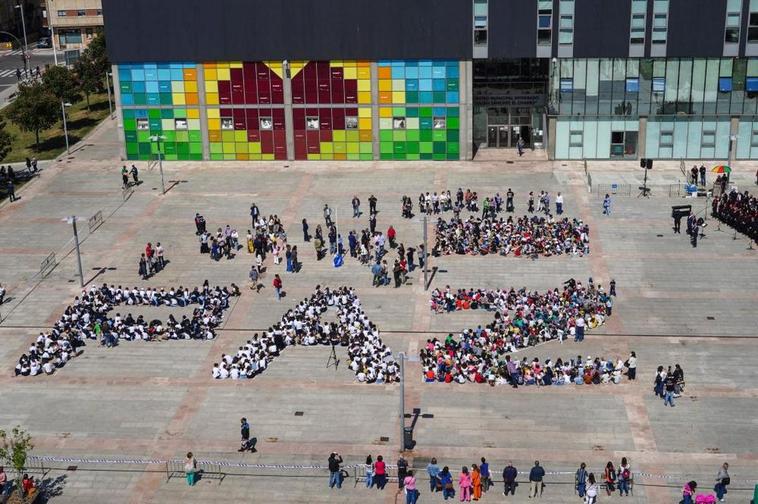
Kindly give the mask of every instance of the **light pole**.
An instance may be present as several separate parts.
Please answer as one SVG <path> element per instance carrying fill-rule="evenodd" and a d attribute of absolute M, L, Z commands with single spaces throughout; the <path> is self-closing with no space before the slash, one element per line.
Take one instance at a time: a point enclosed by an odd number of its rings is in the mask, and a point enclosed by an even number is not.
<path fill-rule="evenodd" d="M 84 287 L 83 271 L 82 266 L 79 241 L 76 222 L 77 222 L 77 216 L 71 216 L 65 220 L 73 225 L 73 229 L 75 245 L 77 256 L 78 272 L 80 280 L 80 287 Z"/>
<path fill-rule="evenodd" d="M 150 137 L 150 141 L 157 142 L 157 146 L 159 163 L 159 167 L 161 178 L 161 183 L 162 193 L 164 196 L 166 191 L 165 188 L 164 176 L 162 164 L 161 141 L 166 139 L 164 136 L 154 135 Z"/>
<path fill-rule="evenodd" d="M 424 213 L 423 222 L 424 227 L 423 231 L 424 251 L 424 271 L 423 269 L 424 277 L 424 290 L 428 290 L 428 258 L 430 255 L 428 250 L 428 246 L 427 215 Z"/>
<path fill-rule="evenodd" d="M 405 451 L 405 394 L 404 387 L 405 381 L 404 370 L 405 352 L 398 352 L 399 366 L 400 401 L 399 406 L 400 428 L 400 450 L 401 452 Z"/>
<path fill-rule="evenodd" d="M 27 66 L 27 53 L 28 45 L 26 32 L 25 27 L 25 22 L 24 9 L 22 4 L 16 4 L 15 8 L 19 9 L 21 13 L 22 27 L 24 41 L 24 45 L 22 53 L 23 54 L 24 66 L 26 72 Z"/>
<path fill-rule="evenodd" d="M 61 100 L 62 115 L 65 140 L 67 153 L 70 154 L 70 150 L 68 134 L 67 128 L 66 107 L 70 107 L 72 103 L 65 102 Z"/>

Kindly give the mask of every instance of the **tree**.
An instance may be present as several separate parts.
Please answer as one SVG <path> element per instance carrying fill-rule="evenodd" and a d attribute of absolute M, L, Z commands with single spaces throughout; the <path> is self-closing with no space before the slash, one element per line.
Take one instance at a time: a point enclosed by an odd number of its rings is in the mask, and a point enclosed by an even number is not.
<path fill-rule="evenodd" d="M 23 131 L 33 131 L 35 135 L 35 148 L 39 147 L 39 132 L 49 128 L 57 122 L 60 111 L 60 103 L 44 84 L 34 81 L 30 83 L 23 83 L 19 85 L 17 97 L 8 108 L 7 117 Z"/>
<path fill-rule="evenodd" d="M 90 95 L 102 89 L 104 73 L 100 73 L 97 62 L 90 57 L 85 50 L 74 65 L 74 70 L 76 74 L 79 86 L 85 95 L 88 112 L 90 109 Z"/>
<path fill-rule="evenodd" d="M 28 454 L 34 447 L 30 434 L 18 425 L 12 429 L 10 436 L 5 430 L 0 430 L 0 461 L 14 468 L 16 472 L 18 481 L 20 480 L 26 466 Z"/>
<path fill-rule="evenodd" d="M 110 70 L 111 66 L 107 55 L 105 38 L 101 32 L 93 39 L 84 51 L 85 54 L 95 65 L 99 75 L 103 75 Z"/>
<path fill-rule="evenodd" d="M 0 116 L 0 162 L 7 156 L 11 149 L 13 137 L 10 133 L 5 130 L 6 123 L 4 119 Z"/>
<path fill-rule="evenodd" d="M 49 91 L 60 101 L 73 103 L 79 101 L 81 97 L 76 79 L 73 73 L 68 68 L 61 66 L 52 66 L 43 74 L 42 81 Z"/>

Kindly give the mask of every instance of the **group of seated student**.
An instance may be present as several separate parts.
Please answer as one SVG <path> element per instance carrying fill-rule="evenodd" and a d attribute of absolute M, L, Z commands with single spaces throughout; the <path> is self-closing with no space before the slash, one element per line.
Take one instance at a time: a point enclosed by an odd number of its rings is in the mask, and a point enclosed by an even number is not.
<path fill-rule="evenodd" d="M 521 385 L 531 385 L 542 386 L 574 384 L 578 385 L 603 384 L 608 383 L 619 384 L 627 371 L 625 362 L 621 359 L 582 357 L 552 360 L 547 358 L 543 363 L 539 358 L 517 360 L 509 354 L 485 351 L 478 354 L 465 348 L 465 341 L 458 342 L 450 334 L 443 342 L 436 339 L 429 340 L 420 354 L 424 372 L 424 379 L 426 383 L 438 382 L 463 384 L 468 382 L 485 383 L 492 385 L 509 385 L 515 388 Z"/>
<path fill-rule="evenodd" d="M 223 354 L 219 362 L 213 364 L 212 377 L 218 379 L 250 379 L 265 371 L 270 363 L 288 346 L 299 345 L 305 346 L 328 345 L 347 347 L 349 366 L 359 382 L 374 383 L 392 383 L 398 381 L 398 367 L 389 348 L 382 342 L 378 329 L 367 317 L 353 288 L 343 287 L 333 290 L 317 286 L 310 298 L 306 298 L 284 314 L 280 321 L 261 334 L 257 333 L 233 354 Z M 336 308 L 336 321 L 328 322 L 321 319 L 330 307 Z"/>
<path fill-rule="evenodd" d="M 15 370 L 17 376 L 34 376 L 41 373 L 52 374 L 56 369 L 64 366 L 69 359 L 79 354 L 87 339 L 99 340 L 101 344 L 110 347 L 115 346 L 119 340 L 188 339 L 213 339 L 216 335 L 215 330 L 223 319 L 223 313 L 229 306 L 230 298 L 240 294 L 238 287 L 234 284 L 229 287 L 209 287 L 207 280 L 202 287 L 191 289 L 181 287 L 177 289 L 125 288 L 104 284 L 99 287 L 92 286 L 74 299 L 74 303 L 66 308 L 49 333 L 40 333 L 36 340 L 19 360 Z M 191 317 L 185 315 L 178 321 L 172 313 L 165 323 L 157 319 L 147 322 L 141 314 L 135 318 L 130 312 L 124 318 L 117 312 L 114 317 L 108 314 L 117 306 L 163 306 L 180 307 L 196 304 Z"/>
<path fill-rule="evenodd" d="M 718 198 L 714 198 L 712 204 L 712 215 L 737 231 L 744 234 L 754 241 L 758 241 L 758 198 L 752 195 L 747 191 L 740 193 L 735 189 L 731 191 L 723 194 Z"/>
<path fill-rule="evenodd" d="M 534 258 L 541 256 L 549 257 L 555 255 L 568 254 L 581 256 L 589 254 L 589 227 L 580 220 L 565 218 L 557 220 L 550 215 L 545 216 L 525 216 L 514 220 L 512 216 L 505 218 L 480 218 L 472 215 L 464 220 L 456 218 L 448 220 L 438 219 L 436 226 L 436 244 L 432 251 L 434 256 L 455 254 L 482 255 L 492 254 L 522 256 Z"/>

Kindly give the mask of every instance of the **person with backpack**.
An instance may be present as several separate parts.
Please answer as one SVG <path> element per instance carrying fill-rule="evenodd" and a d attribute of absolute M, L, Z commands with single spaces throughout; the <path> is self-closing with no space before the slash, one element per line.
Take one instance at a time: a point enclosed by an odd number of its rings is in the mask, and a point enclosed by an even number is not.
<path fill-rule="evenodd" d="M 616 472 L 612 462 L 608 461 L 604 471 L 604 481 L 606 485 L 606 492 L 609 497 L 615 490 Z"/>
<path fill-rule="evenodd" d="M 620 496 L 624 495 L 629 496 L 629 487 L 631 480 L 631 469 L 626 457 L 622 457 L 620 465 L 618 469 L 617 476 L 619 494 Z"/>
<path fill-rule="evenodd" d="M 586 470 L 586 465 L 583 461 L 578 469 L 575 474 L 575 488 L 579 497 L 584 499 L 586 492 L 587 480 L 588 474 Z"/>
<path fill-rule="evenodd" d="M 683 486 L 682 493 L 682 504 L 694 504 L 693 497 L 695 493 L 698 484 L 694 481 L 690 481 Z"/>
<path fill-rule="evenodd" d="M 585 497 L 585 504 L 596 504 L 598 496 L 599 491 L 599 487 L 596 481 L 594 473 L 589 473 L 587 480 L 589 484 Z"/>
<path fill-rule="evenodd" d="M 437 460 L 433 457 L 428 465 L 427 464 L 426 470 L 429 476 L 430 480 L 430 492 L 433 492 L 442 490 L 439 479 L 440 469 L 437 464 Z"/>
<path fill-rule="evenodd" d="M 444 466 L 439 475 L 439 480 L 442 487 L 443 498 L 446 500 L 449 498 L 453 498 L 455 494 L 454 486 L 451 473 L 448 466 Z"/>
<path fill-rule="evenodd" d="M 483 456 L 480 460 L 481 462 L 480 469 L 482 484 L 482 491 L 486 493 L 493 484 L 491 478 L 491 476 L 488 462 L 486 460 Z"/>
<path fill-rule="evenodd" d="M 719 470 L 716 479 L 716 483 L 714 489 L 716 495 L 720 502 L 724 502 L 724 496 L 727 492 L 727 487 L 730 483 L 730 477 L 728 471 L 729 464 L 725 462 Z"/>
<path fill-rule="evenodd" d="M 240 430 L 241 438 L 240 447 L 238 451 L 241 452 L 248 450 L 255 453 L 255 444 L 256 438 L 250 438 L 250 426 L 246 418 L 244 416 L 240 421 Z"/>

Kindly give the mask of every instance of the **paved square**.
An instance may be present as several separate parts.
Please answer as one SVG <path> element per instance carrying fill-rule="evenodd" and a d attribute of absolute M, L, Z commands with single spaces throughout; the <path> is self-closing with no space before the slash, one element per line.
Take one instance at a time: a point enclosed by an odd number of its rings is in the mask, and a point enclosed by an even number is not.
<path fill-rule="evenodd" d="M 120 161 L 111 158 L 114 128 L 105 124 L 87 141 L 88 147 L 46 169 L 41 178 L 25 187 L 18 203 L 0 205 L 0 280 L 8 289 L 8 302 L 0 307 L 1 427 L 23 424 L 35 436 L 35 454 L 84 459 L 181 459 L 189 449 L 202 459 L 238 462 L 221 482 L 207 478 L 191 489 L 179 477 L 166 481 L 165 464 L 52 463 L 48 478 L 60 477 L 61 491 L 51 502 L 203 502 L 238 499 L 262 502 L 396 502 L 395 491 L 366 490 L 348 480 L 341 492 L 328 489 L 324 471 L 255 467 L 250 464 L 325 465 L 329 452 L 340 451 L 348 464 L 360 464 L 370 452 L 395 462 L 399 445 L 398 385 L 360 385 L 346 366 L 345 350 L 338 348 L 340 368 L 326 368 L 329 348 L 288 348 L 263 374 L 244 382 L 211 380 L 211 367 L 221 354 L 233 352 L 257 330 L 266 329 L 317 286 L 352 286 L 391 350 L 414 356 L 426 340 L 490 321 L 491 313 L 474 311 L 437 316 L 429 312 L 429 296 L 433 287 L 553 289 L 572 277 L 606 284 L 615 277 L 618 293 L 613 316 L 581 344 L 554 342 L 518 352 L 526 357 L 625 356 L 633 349 L 639 357 L 638 381 L 615 386 L 519 388 L 421 383 L 419 362 L 406 362 L 406 412 L 421 409 L 414 426 L 415 449 L 406 455 L 420 471 L 433 456 L 456 473 L 485 455 L 499 474 L 508 459 L 524 472 L 539 458 L 549 472 L 544 502 L 572 502 L 571 474 L 583 460 L 598 474 L 607 461 L 629 457 L 638 482 L 631 502 L 677 502 L 682 482 L 694 478 L 707 490 L 721 462 L 730 462 L 732 502 L 746 502 L 758 468 L 755 442 L 758 390 L 755 386 L 758 261 L 745 238 L 711 220 L 696 250 L 684 237 L 671 234 L 670 206 L 683 201 L 668 196 L 668 183 L 679 175 L 678 165 L 661 163 L 652 174 L 653 198 L 615 196 L 612 217 L 601 215 L 602 195 L 589 193 L 583 165 L 548 161 L 413 163 L 166 163 L 164 168 L 172 189 L 161 197 L 159 172 L 142 167 L 143 184 L 124 202 L 120 187 Z M 279 214 L 291 243 L 299 247 L 302 272 L 288 275 L 268 258 L 263 290 L 258 295 L 246 289 L 229 311 L 219 337 L 213 341 L 123 342 L 112 350 L 89 344 L 82 355 L 51 376 L 13 378 L 14 364 L 40 331 L 49 327 L 78 293 L 75 256 L 71 251 L 71 226 L 62 221 L 67 215 L 79 215 L 85 281 L 130 286 L 196 286 L 208 279 L 212 285 L 245 284 L 252 257 L 242 250 L 235 259 L 215 262 L 200 253 L 192 219 L 197 211 L 206 217 L 209 231 L 228 224 L 246 234 L 251 200 L 266 214 Z M 422 221 L 400 219 L 400 197 L 463 187 L 485 195 L 514 189 L 517 215 L 525 213 L 528 191 L 563 192 L 566 217 L 581 217 L 591 227 L 590 257 L 519 258 L 446 256 L 431 261 L 437 269 L 426 292 L 418 268 L 407 286 L 372 288 L 369 269 L 348 258 L 341 269 L 314 258 L 312 245 L 302 241 L 300 219 L 307 218 L 314 230 L 326 202 L 334 209 L 340 232 L 367 227 L 367 217 L 351 219 L 350 198 L 357 193 L 366 208 L 371 192 L 379 198 L 378 230 L 394 225 L 400 243 L 417 246 L 422 240 Z M 655 366 L 680 363 L 686 372 L 686 392 L 671 410 L 651 394 Z M 137 275 L 137 260 L 146 242 L 162 242 L 170 262 L 166 269 L 143 283 Z M 634 181 L 634 164 L 606 162 L 591 166 L 593 182 Z M 259 452 L 237 454 L 239 417 L 249 417 Z M 40 263 L 53 250 L 60 263 L 45 279 L 38 274 Z M 270 286 L 274 272 L 282 275 L 287 297 L 277 303 Z M 736 165 L 733 179 L 741 186 L 752 181 L 752 167 Z M 85 219 L 101 210 L 106 221 L 91 234 Z M 421 481 L 422 498 L 439 501 Z M 148 319 L 159 312 L 150 308 L 134 308 Z M 502 499 L 499 486 L 484 501 Z M 521 484 L 515 501 L 522 501 L 527 485 Z M 706 205 L 702 198 L 691 202 L 699 210 Z"/>

